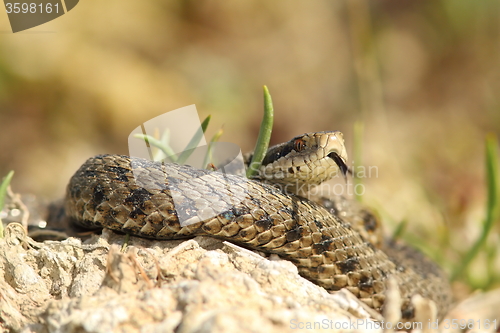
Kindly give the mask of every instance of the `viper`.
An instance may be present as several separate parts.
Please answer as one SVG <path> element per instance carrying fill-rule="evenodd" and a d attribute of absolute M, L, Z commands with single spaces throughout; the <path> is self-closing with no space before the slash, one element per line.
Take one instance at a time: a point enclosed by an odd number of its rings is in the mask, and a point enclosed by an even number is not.
<path fill-rule="evenodd" d="M 409 246 L 384 237 L 378 220 L 373 213 L 353 200 L 341 196 L 307 198 L 309 189 L 337 176 L 345 176 L 348 172 L 346 150 L 342 133 L 334 131 L 303 134 L 269 149 L 256 176 L 251 179 L 218 171 L 197 169 L 190 166 L 150 161 L 145 159 L 118 155 L 98 155 L 87 160 L 72 177 L 67 187 L 65 210 L 74 225 L 90 229 L 107 228 L 135 236 L 162 240 L 188 238 L 201 235 L 213 237 L 267 253 L 273 253 L 293 262 L 302 276 L 330 291 L 346 288 L 374 310 L 382 311 L 385 303 L 388 278 L 392 276 L 398 284 L 402 299 L 402 318 L 410 321 L 415 315 L 415 308 L 411 301 L 412 296 L 417 294 L 436 302 L 441 317 L 450 305 L 451 294 L 447 279 L 438 266 Z"/>

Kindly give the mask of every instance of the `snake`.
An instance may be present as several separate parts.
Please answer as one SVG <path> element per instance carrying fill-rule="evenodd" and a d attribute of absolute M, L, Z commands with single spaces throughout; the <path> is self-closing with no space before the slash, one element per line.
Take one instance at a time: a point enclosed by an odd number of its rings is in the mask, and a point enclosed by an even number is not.
<path fill-rule="evenodd" d="M 301 276 L 332 292 L 345 288 L 370 307 L 380 312 L 384 309 L 389 276 L 396 280 L 401 296 L 401 316 L 409 322 L 414 318 L 416 309 L 410 298 L 417 294 L 436 303 L 440 317 L 445 313 L 451 302 L 451 292 L 445 275 L 438 266 L 416 250 L 399 241 L 385 238 L 382 234 L 378 217 L 368 209 L 343 196 L 308 198 L 307 194 L 310 189 L 336 176 L 345 176 L 349 171 L 344 140 L 341 131 L 330 131 L 303 134 L 281 144 L 269 148 L 256 176 L 249 179 L 243 176 L 225 173 L 220 170 L 206 170 L 174 163 L 156 162 L 141 158 L 121 155 L 99 155 L 88 159 L 71 178 L 66 190 L 65 211 L 74 226 L 90 229 L 105 228 L 140 237 L 161 240 L 171 240 L 207 236 L 230 242 L 246 248 L 280 256 L 296 265 Z"/>

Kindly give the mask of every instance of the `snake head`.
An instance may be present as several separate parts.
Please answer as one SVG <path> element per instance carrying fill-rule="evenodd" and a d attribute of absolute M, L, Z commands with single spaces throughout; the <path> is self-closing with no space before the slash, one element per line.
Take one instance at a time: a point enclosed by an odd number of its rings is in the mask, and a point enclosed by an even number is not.
<path fill-rule="evenodd" d="M 347 159 L 347 155 L 344 143 L 343 134 L 338 131 L 332 131 L 330 132 L 319 132 L 303 134 L 294 138 L 287 142 L 271 147 L 268 151 L 263 161 L 259 174 L 256 178 L 278 185 L 286 192 L 304 195 L 311 188 L 340 174 L 345 177 L 349 170 L 346 163 Z"/>

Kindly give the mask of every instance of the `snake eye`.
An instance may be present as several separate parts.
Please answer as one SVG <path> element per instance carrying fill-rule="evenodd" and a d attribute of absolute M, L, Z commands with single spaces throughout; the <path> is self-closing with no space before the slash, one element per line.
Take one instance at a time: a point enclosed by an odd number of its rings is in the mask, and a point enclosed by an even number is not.
<path fill-rule="evenodd" d="M 306 144 L 304 140 L 301 138 L 297 139 L 296 139 L 293 144 L 295 152 L 299 152 L 306 148 Z"/>

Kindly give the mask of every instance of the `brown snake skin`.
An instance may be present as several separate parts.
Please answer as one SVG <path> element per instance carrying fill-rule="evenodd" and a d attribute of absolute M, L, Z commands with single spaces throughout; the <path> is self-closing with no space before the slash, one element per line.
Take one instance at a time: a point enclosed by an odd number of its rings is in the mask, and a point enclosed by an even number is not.
<path fill-rule="evenodd" d="M 402 310 L 403 318 L 410 321 L 416 312 L 409 298 L 417 293 L 436 302 L 440 316 L 444 314 L 450 302 L 450 293 L 446 280 L 434 264 L 428 261 L 419 254 L 399 244 L 381 245 L 371 243 L 351 225 L 354 218 L 365 222 L 375 218 L 365 210 L 354 208 L 350 201 L 342 198 L 324 202 L 325 206 L 298 196 L 285 194 L 275 187 L 241 177 L 174 164 L 166 164 L 116 155 L 100 155 L 87 160 L 71 179 L 67 189 L 65 210 L 75 224 L 88 228 L 107 228 L 142 237 L 158 239 L 176 239 L 205 235 L 232 242 L 248 248 L 270 253 L 275 253 L 297 265 L 300 275 L 331 291 L 346 288 L 372 308 L 381 311 L 384 304 L 387 277 L 392 275 L 399 285 L 403 300 Z"/>

